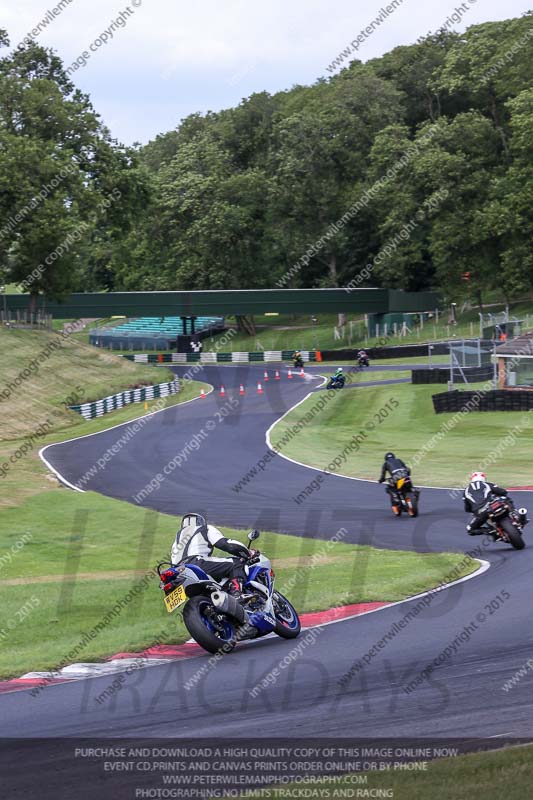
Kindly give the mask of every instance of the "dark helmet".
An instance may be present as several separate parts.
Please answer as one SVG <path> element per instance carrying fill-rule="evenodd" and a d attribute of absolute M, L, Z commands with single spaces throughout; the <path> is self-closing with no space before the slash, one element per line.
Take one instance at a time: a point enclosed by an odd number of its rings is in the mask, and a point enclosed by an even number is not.
<path fill-rule="evenodd" d="M 394 453 L 390 452 L 387 452 L 384 457 L 385 461 L 387 461 L 391 459 L 394 459 L 395 457 Z"/>

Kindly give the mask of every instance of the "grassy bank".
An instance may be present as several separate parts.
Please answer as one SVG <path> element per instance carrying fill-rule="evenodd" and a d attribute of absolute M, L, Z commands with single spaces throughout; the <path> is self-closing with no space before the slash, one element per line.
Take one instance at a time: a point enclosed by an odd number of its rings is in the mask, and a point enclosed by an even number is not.
<path fill-rule="evenodd" d="M 283 453 L 301 462 L 322 468 L 343 452 L 356 432 L 365 431 L 359 449 L 348 453 L 339 471 L 348 476 L 377 480 L 384 455 L 390 449 L 409 463 L 426 447 L 430 447 L 414 470 L 414 479 L 421 484 L 440 486 L 460 486 L 469 473 L 484 463 L 496 449 L 497 456 L 487 468 L 490 479 L 508 486 L 533 484 L 529 427 L 530 417 L 523 412 L 489 412 L 465 414 L 454 421 L 452 428 L 447 431 L 442 427 L 453 418 L 451 414 L 435 415 L 430 397 L 445 387 L 399 384 L 386 386 L 365 387 L 339 392 L 283 448 Z M 316 393 L 278 423 L 271 435 L 271 441 L 275 443 L 281 439 L 285 430 L 303 418 L 325 393 Z M 503 439 L 514 430 L 516 437 L 511 447 L 502 445 Z"/>
<path fill-rule="evenodd" d="M 79 343 L 71 338 L 52 333 L 0 328 L 0 350 L 2 354 L 0 369 L 0 440 L 19 439 L 32 433 L 45 422 L 50 422 L 49 431 L 59 431 L 84 423 L 66 406 L 101 398 L 142 382 L 150 383 L 171 380 L 174 376 L 170 370 L 151 367 L 133 362 Z"/>

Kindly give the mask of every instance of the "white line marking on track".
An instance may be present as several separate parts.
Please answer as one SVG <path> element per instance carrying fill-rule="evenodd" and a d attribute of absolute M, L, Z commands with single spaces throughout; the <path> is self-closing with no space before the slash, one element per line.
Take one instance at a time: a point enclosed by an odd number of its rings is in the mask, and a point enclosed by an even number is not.
<path fill-rule="evenodd" d="M 90 437 L 99 435 L 120 427 L 134 423 L 139 420 L 148 418 L 169 410 L 178 406 L 183 406 L 194 401 L 201 400 L 199 396 L 186 401 L 172 405 L 160 410 L 151 412 L 149 414 L 141 415 L 125 422 L 94 432 L 47 445 L 39 450 L 39 456 L 50 471 L 54 473 L 59 480 L 73 490 L 84 494 L 87 490 L 77 487 L 71 483 L 56 469 L 51 464 L 44 456 L 44 452 L 49 448 Z M 206 397 L 214 391 L 214 387 L 209 384 L 205 384 L 211 387 L 206 393 Z"/>
<path fill-rule="evenodd" d="M 332 474 L 338 477 L 353 481 L 377 484 L 377 482 L 369 479 L 363 479 L 338 473 L 329 473 L 305 463 L 292 458 L 284 454 L 280 451 L 275 451 L 282 457 L 291 462 L 316 472 L 321 472 L 327 475 Z M 271 431 L 289 414 L 306 400 L 314 395 L 314 392 L 310 392 L 304 398 L 289 409 L 273 423 L 266 432 L 266 441 L 267 447 L 271 450 L 275 449 L 272 445 L 270 437 Z M 446 491 L 457 491 L 457 487 L 439 487 L 416 484 L 419 488 Z M 324 378 L 324 385 L 327 380 L 326 376 L 320 376 Z"/>

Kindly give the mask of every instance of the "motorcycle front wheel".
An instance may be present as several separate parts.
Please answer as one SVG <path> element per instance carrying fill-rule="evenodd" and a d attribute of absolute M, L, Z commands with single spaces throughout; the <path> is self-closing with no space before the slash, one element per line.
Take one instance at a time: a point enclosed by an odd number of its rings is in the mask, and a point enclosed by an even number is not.
<path fill-rule="evenodd" d="M 232 622 L 226 617 L 220 614 L 207 597 L 198 596 L 189 599 L 183 610 L 183 621 L 192 638 L 209 653 L 216 653 L 220 652 L 229 653 L 235 648 L 235 631 Z"/>
<path fill-rule="evenodd" d="M 274 613 L 276 621 L 274 632 L 281 637 L 288 639 L 296 638 L 299 634 L 301 630 L 301 624 L 298 614 L 290 602 L 280 593 L 276 591 L 273 594 L 273 599 Z"/>
<path fill-rule="evenodd" d="M 513 548 L 519 550 L 523 549 L 525 547 L 525 543 L 520 533 L 513 524 L 511 520 L 507 517 L 505 517 L 499 523 L 501 527 L 505 532 Z"/>

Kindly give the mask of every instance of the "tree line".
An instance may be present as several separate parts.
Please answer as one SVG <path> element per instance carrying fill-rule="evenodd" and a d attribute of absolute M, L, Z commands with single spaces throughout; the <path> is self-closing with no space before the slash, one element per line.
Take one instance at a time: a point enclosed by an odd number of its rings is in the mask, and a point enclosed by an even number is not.
<path fill-rule="evenodd" d="M 56 53 L 31 43 L 0 59 L 0 266 L 4 281 L 23 283 L 27 291 L 59 297 L 72 290 L 214 289 L 290 287 L 381 286 L 410 290 L 435 289 L 481 301 L 484 289 L 499 288 L 508 299 L 533 288 L 533 165 L 531 149 L 533 121 L 533 13 L 519 18 L 471 26 L 463 35 L 443 30 L 364 63 L 355 60 L 336 75 L 274 94 L 258 91 L 231 109 L 187 116 L 175 130 L 160 135 L 146 146 L 125 147 L 113 139 L 86 96 L 74 87 Z M 7 34 L 0 32 L 0 43 L 8 47 Z"/>

